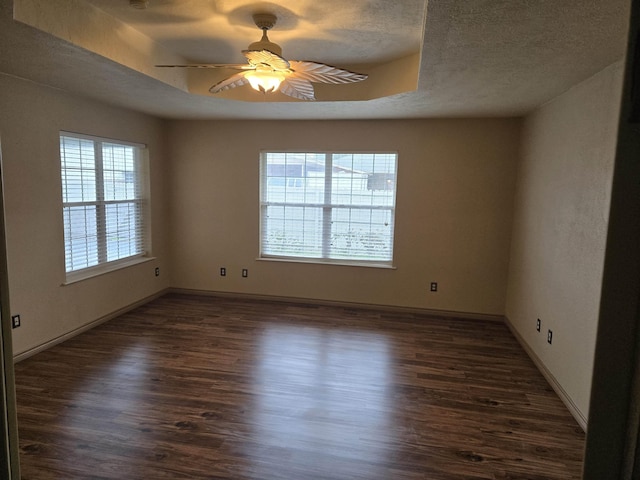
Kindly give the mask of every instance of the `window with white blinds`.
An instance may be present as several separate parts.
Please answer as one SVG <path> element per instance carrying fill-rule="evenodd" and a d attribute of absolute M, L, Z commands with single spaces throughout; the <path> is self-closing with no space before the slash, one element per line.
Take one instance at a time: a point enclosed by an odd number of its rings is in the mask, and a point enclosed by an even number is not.
<path fill-rule="evenodd" d="M 60 133 L 60 147 L 66 274 L 104 267 L 145 255 L 148 242 L 146 222 L 147 201 L 146 190 L 147 177 L 144 146 L 74 134 Z"/>
<path fill-rule="evenodd" d="M 351 263 L 392 266 L 393 250 L 397 159 L 397 153 L 309 153 L 263 152 L 261 158 L 261 258 L 292 259 L 338 263 Z"/>

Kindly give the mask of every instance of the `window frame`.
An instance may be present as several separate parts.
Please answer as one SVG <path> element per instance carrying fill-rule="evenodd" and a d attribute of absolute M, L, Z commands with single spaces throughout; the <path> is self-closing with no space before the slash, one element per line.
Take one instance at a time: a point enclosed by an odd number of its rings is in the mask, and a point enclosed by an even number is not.
<path fill-rule="evenodd" d="M 395 257 L 395 227 L 399 157 L 399 152 L 390 150 L 376 151 L 337 150 L 314 150 L 298 149 L 294 150 L 274 149 L 260 150 L 259 197 L 259 250 L 257 260 L 266 261 L 333 265 L 395 269 L 394 261 Z M 333 171 L 331 172 L 333 165 L 333 155 L 349 155 L 393 155 L 395 159 L 395 179 L 393 193 L 393 204 L 387 207 L 371 206 L 362 206 L 362 208 L 389 210 L 391 218 L 390 253 L 390 260 L 354 258 L 330 258 L 327 253 L 330 246 L 332 210 L 336 208 L 345 208 L 344 204 L 331 204 Z M 264 209 L 268 204 L 265 191 L 269 178 L 265 172 L 268 154 L 278 154 L 325 155 L 325 159 L 330 157 L 332 162 L 325 162 L 325 183 L 324 198 L 321 208 L 323 209 L 322 256 L 318 257 L 312 257 L 288 255 L 277 255 L 264 253 L 264 240 L 265 216 Z M 348 208 L 361 208 L 353 204 L 348 204 Z M 326 175 L 327 172 L 332 174 L 328 179 Z M 316 205 L 308 204 L 304 206 L 318 206 Z"/>
<path fill-rule="evenodd" d="M 65 274 L 65 285 L 152 260 L 150 253 L 151 240 L 148 150 L 146 144 L 61 130 L 58 136 L 58 148 L 60 164 L 61 208 L 62 218 L 63 250 L 62 261 Z M 91 141 L 94 145 L 95 176 L 94 181 L 95 191 L 95 200 L 65 202 L 64 190 L 65 184 L 62 147 L 63 137 L 84 141 Z M 73 270 L 67 270 L 66 254 L 67 250 L 67 232 L 65 226 L 65 217 L 68 207 L 96 206 L 96 224 L 98 256 L 98 263 L 90 266 Z M 140 236 L 140 250 L 132 255 L 125 256 L 109 261 L 107 257 L 107 236 L 106 205 L 134 204 L 138 212 L 135 218 L 140 225 L 136 230 Z M 103 174 L 105 163 L 103 156 L 102 144 L 107 144 L 134 148 L 135 192 L 134 198 L 127 198 L 115 200 L 105 200 L 105 187 Z"/>

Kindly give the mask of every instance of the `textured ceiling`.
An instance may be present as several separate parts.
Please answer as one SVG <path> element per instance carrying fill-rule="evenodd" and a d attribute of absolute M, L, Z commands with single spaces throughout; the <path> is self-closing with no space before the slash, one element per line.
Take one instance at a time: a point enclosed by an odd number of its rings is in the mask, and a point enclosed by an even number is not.
<path fill-rule="evenodd" d="M 16 0 L 16 17 L 29 16 L 38 28 L 13 20 L 13 0 L 0 0 L 0 72 L 167 118 L 342 119 L 381 118 L 417 118 L 463 116 L 520 116 L 623 57 L 630 0 L 432 0 L 426 1 L 350 0 L 283 0 L 271 3 L 236 0 L 149 0 L 148 10 L 130 9 L 128 0 Z M 261 34 L 251 22 L 251 14 L 259 10 L 275 12 L 280 19 L 269 37 L 281 45 L 287 58 L 319 61 L 348 67 L 376 65 L 414 56 L 416 63 L 414 88 L 402 93 L 367 101 L 267 102 L 253 103 L 190 93 L 191 84 L 210 85 L 212 72 L 159 72 L 155 63 L 212 62 L 242 62 L 240 51 Z M 397 68 L 397 76 L 408 75 L 411 68 Z"/>
<path fill-rule="evenodd" d="M 259 40 L 261 32 L 252 21 L 252 14 L 266 12 L 276 14 L 278 21 L 269 34 L 271 39 L 285 47 L 284 55 L 289 58 L 312 60 L 319 56 L 325 62 L 333 64 L 350 63 L 373 63 L 402 57 L 419 51 L 422 40 L 426 4 L 426 0 L 405 0 L 401 1 L 341 0 L 279 0 L 277 4 L 242 0 L 150 0 L 148 8 L 144 10 L 129 7 L 128 1 L 100 0 L 85 0 L 89 3 L 130 25 L 174 52 L 193 62 L 236 62 L 245 60 L 239 53 L 250 43 Z"/>

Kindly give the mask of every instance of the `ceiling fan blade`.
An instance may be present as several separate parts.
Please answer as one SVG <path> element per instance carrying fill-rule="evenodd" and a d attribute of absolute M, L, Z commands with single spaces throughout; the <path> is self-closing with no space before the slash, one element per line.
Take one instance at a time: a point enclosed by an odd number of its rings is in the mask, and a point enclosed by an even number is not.
<path fill-rule="evenodd" d="M 268 50 L 243 50 L 242 52 L 252 66 L 256 66 L 262 64 L 268 65 L 275 70 L 288 70 L 290 66 L 289 62 L 282 57 Z"/>
<path fill-rule="evenodd" d="M 280 84 L 279 91 L 282 93 L 291 97 L 303 100 L 315 100 L 313 85 L 308 80 L 291 76 L 289 76 Z"/>
<path fill-rule="evenodd" d="M 368 78 L 368 74 L 361 74 L 344 69 L 321 63 L 306 61 L 293 61 L 289 61 L 294 77 L 307 80 L 311 82 L 333 84 L 342 84 L 362 81 Z"/>
<path fill-rule="evenodd" d="M 249 65 L 243 64 L 195 64 L 173 65 L 166 65 L 155 65 L 155 67 L 166 68 L 192 68 L 213 69 L 220 68 L 241 70 L 253 68 Z"/>
<path fill-rule="evenodd" d="M 245 76 L 245 72 L 241 72 L 233 75 L 217 83 L 210 88 L 209 91 L 214 94 L 216 93 L 245 85 L 249 83 Z"/>

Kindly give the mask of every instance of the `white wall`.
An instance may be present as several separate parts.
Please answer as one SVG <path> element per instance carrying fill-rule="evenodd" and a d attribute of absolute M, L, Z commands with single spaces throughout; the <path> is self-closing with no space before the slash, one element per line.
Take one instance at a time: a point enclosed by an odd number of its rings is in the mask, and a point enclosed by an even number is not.
<path fill-rule="evenodd" d="M 152 295 L 168 287 L 165 205 L 163 122 L 150 117 L 71 96 L 66 93 L 0 74 L 0 138 L 4 179 L 8 264 L 12 313 L 21 315 L 22 327 L 13 330 L 14 354 L 20 354 L 68 333 L 91 322 Z M 156 260 L 62 287 L 65 277 L 60 175 L 59 130 L 70 131 L 148 144 L 149 150 L 151 179 L 153 252 Z M 153 276 L 156 265 L 162 268 L 160 277 Z"/>
<path fill-rule="evenodd" d="M 170 123 L 169 138 L 171 157 L 170 221 L 172 236 L 172 286 L 187 289 L 302 298 L 500 315 L 504 313 L 513 198 L 521 122 L 513 119 L 465 120 L 327 121 L 323 122 L 259 121 L 175 121 Z M 395 249 L 396 270 L 257 261 L 259 245 L 259 155 L 261 149 L 373 151 L 397 151 L 399 155 Z M 430 281 L 439 282 L 439 293 L 428 293 Z M 227 267 L 228 276 L 219 277 L 219 267 Z M 249 278 L 239 276 L 242 268 L 249 268 Z"/>
<path fill-rule="evenodd" d="M 506 311 L 506 316 L 522 339 L 557 382 L 584 421 L 588 414 L 610 194 L 622 82 L 622 65 L 618 63 L 611 66 L 538 109 L 525 119 L 522 141 L 522 156 L 518 172 Z M 547 329 L 553 330 L 553 342 L 550 346 L 546 340 Z M 542 333 L 536 331 L 536 318 L 542 320 Z"/>

